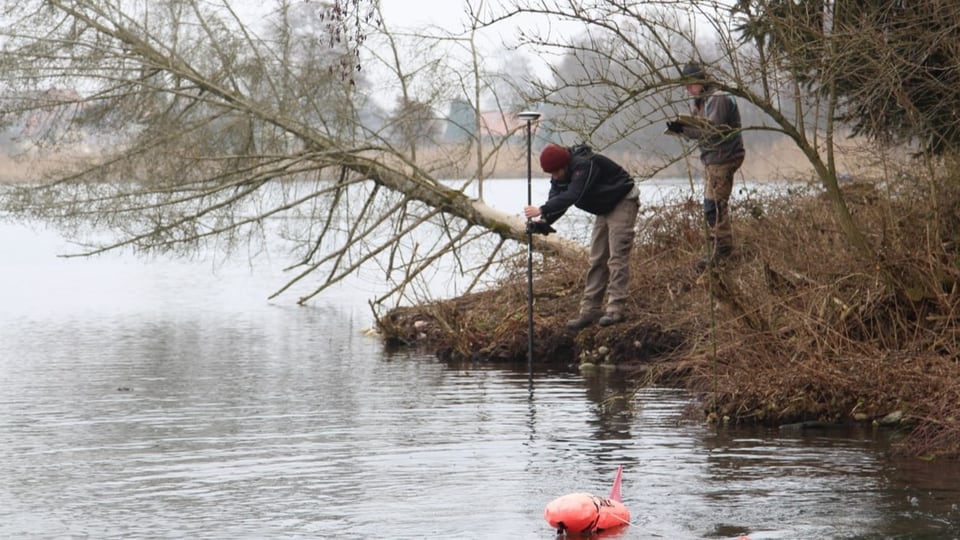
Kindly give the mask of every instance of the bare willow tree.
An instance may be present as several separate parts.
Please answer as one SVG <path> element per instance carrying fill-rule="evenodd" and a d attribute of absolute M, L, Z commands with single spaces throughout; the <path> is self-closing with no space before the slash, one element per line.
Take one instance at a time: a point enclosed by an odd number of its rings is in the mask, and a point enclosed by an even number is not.
<path fill-rule="evenodd" d="M 955 89 L 960 80 L 960 7 L 956 3 L 933 0 L 894 2 L 883 0 L 861 0 L 853 2 L 758 0 L 740 0 L 733 11 L 740 16 L 742 37 L 755 41 L 758 49 L 780 57 L 784 66 L 809 88 L 822 91 L 834 84 L 841 99 L 841 118 L 853 125 L 853 132 L 891 143 L 918 143 L 923 153 L 938 154 L 956 151 L 960 146 L 960 131 L 954 112 L 960 104 Z M 824 37 L 835 37 L 839 47 L 851 49 L 848 54 L 835 57 L 837 63 L 822 63 Z"/>
<path fill-rule="evenodd" d="M 872 19 L 834 19 L 833 2 L 811 2 L 817 13 L 807 19 L 760 8 L 771 2 L 740 3 L 733 12 L 729 2 L 673 1 L 635 3 L 616 0 L 509 0 L 489 9 L 477 2 L 465 34 L 433 36 L 410 54 L 396 40 L 375 55 L 392 69 L 402 91 L 393 113 L 372 98 L 379 90 L 362 69 L 357 52 L 377 30 L 377 0 L 353 0 L 328 3 L 281 0 L 240 13 L 227 0 L 30 0 L 4 3 L 1 33 L 4 117 L 68 115 L 69 128 L 44 129 L 45 122 L 34 122 L 29 138 L 47 144 L 70 139 L 77 131 L 95 134 L 96 146 L 88 158 L 52 172 L 39 184 L 4 192 L 5 206 L 17 215 L 59 220 L 64 225 L 98 224 L 120 233 L 114 240 L 91 246 L 85 253 L 128 247 L 145 251 L 184 250 L 210 243 L 231 248 L 267 236 L 279 221 L 288 225 L 281 233 L 293 240 L 290 286 L 307 287 L 302 302 L 365 265 L 379 265 L 394 286 L 385 296 L 401 296 L 418 276 L 428 279 L 442 258 L 467 277 L 469 291 L 488 270 L 516 251 L 525 236 L 521 219 L 494 210 L 437 179 L 438 164 L 421 151 L 423 143 L 442 133 L 429 122 L 441 101 L 459 98 L 474 112 L 474 134 L 479 133 L 480 94 L 488 85 L 476 47 L 476 31 L 519 17 L 533 17 L 542 24 L 522 26 L 522 46 L 543 56 L 553 72 L 519 102 L 540 104 L 554 136 L 585 139 L 602 149 L 616 146 L 641 152 L 666 119 L 686 110 L 679 67 L 693 59 L 707 64 L 719 87 L 762 112 L 766 121 L 745 124 L 746 132 L 778 133 L 792 140 L 808 160 L 832 202 L 848 242 L 868 265 L 877 260 L 875 249 L 850 213 L 839 186 L 835 153 L 838 120 L 857 114 L 858 97 L 887 96 L 879 101 L 909 105 L 908 83 L 884 93 L 869 85 L 856 94 L 849 69 L 868 64 L 880 75 L 882 59 L 897 58 L 909 68 L 912 48 L 897 45 L 897 37 L 910 35 L 910 25 L 865 27 Z M 471 74 L 447 66 L 436 52 L 443 41 L 459 43 L 472 53 Z M 776 44 L 744 33 L 743 24 L 762 15 L 766 28 L 778 28 Z M 552 237 L 536 237 L 537 249 L 580 253 L 579 248 Z M 475 134 L 476 176 L 480 180 L 498 143 L 487 153 Z M 923 125 L 923 108 L 904 106 L 898 126 Z M 808 92 L 809 66 L 817 66 L 818 92 Z M 948 68 L 921 66 L 915 73 L 950 74 Z M 934 91 L 951 89 L 942 76 L 929 84 Z M 879 78 L 877 85 L 894 85 L 896 77 Z M 954 26 L 944 25 L 944 35 L 953 36 Z M 461 161 L 452 153 L 440 161 Z M 947 59 L 956 49 L 943 45 Z"/>
<path fill-rule="evenodd" d="M 936 118 L 914 115 L 916 100 L 903 100 L 917 71 L 936 74 L 927 83 L 926 97 L 937 96 L 947 76 L 942 66 L 911 66 L 907 57 L 937 43 L 937 36 L 905 45 L 908 28 L 929 27 L 916 10 L 898 10 L 896 14 L 912 16 L 912 20 L 891 25 L 890 16 L 855 16 L 856 9 L 845 9 L 842 18 L 835 13 L 833 2 L 756 1 L 733 4 L 726 2 L 657 2 L 514 0 L 499 19 L 535 15 L 552 23 L 525 33 L 525 43 L 547 55 L 567 58 L 565 69 L 555 68 L 552 78 L 541 82 L 534 98 L 550 105 L 552 117 L 573 136 L 600 141 L 600 146 L 624 145 L 640 149 L 650 141 L 649 129 L 686 110 L 679 68 L 691 60 L 705 64 L 719 88 L 761 112 L 763 121 L 743 125 L 744 132 L 773 133 L 789 138 L 806 157 L 835 208 L 836 217 L 852 249 L 871 267 L 877 260 L 876 250 L 849 210 L 838 182 L 836 150 L 842 120 L 860 121 L 854 128 L 877 136 L 895 127 L 899 142 L 926 137 Z M 877 122 L 892 100 L 900 104 L 899 121 Z M 556 33 L 555 27 L 565 24 L 579 24 L 584 31 L 572 35 Z M 763 38 L 744 31 L 762 18 Z M 940 24 L 936 35 L 953 35 L 954 25 Z M 932 50 L 941 52 L 954 50 L 946 43 Z M 818 84 L 815 92 L 808 84 L 814 77 Z M 899 59 L 885 69 L 882 63 Z M 648 136 L 636 138 L 644 130 Z"/>
<path fill-rule="evenodd" d="M 80 234 L 86 225 L 104 227 L 119 234 L 78 254 L 126 248 L 147 252 L 188 251 L 208 244 L 231 249 L 277 234 L 292 239 L 291 279 L 277 292 L 306 287 L 301 303 L 365 265 L 380 266 L 392 287 L 379 299 L 404 297 L 418 278 L 428 279 L 440 260 L 446 260 L 474 286 L 487 270 L 516 252 L 526 237 L 521 219 L 493 209 L 436 179 L 417 159 L 412 149 L 393 144 L 390 137 L 409 134 L 429 112 L 414 99 L 402 100 L 398 115 L 390 119 L 373 101 L 356 51 L 377 28 L 375 0 L 326 3 L 283 0 L 240 13 L 230 3 L 195 0 L 37 0 L 5 2 L 0 65 L 5 73 L 2 108 L 6 117 L 71 110 L 70 125 L 93 135 L 98 144 L 84 159 L 75 159 L 30 185 L 4 191 L 5 206 L 14 215 L 54 220 Z M 536 238 L 536 249 L 579 253 L 579 247 L 555 238 Z M 41 90 L 72 87 L 77 92 L 50 94 Z"/>
<path fill-rule="evenodd" d="M 954 209 L 943 207 L 939 194 L 937 165 L 943 157 L 951 158 L 960 152 L 960 123 L 957 118 L 960 96 L 955 90 L 960 80 L 960 4 L 935 0 L 896 2 L 881 0 L 859 0 L 855 2 L 758 0 L 739 0 L 733 12 L 740 24 L 738 29 L 743 39 L 752 41 L 760 52 L 765 73 L 786 72 L 795 85 L 827 104 L 825 119 L 828 136 L 832 136 L 835 120 L 849 126 L 851 133 L 875 141 L 882 147 L 900 146 L 912 149 L 916 163 L 926 174 L 927 182 L 922 182 L 914 175 L 905 175 L 900 183 L 909 189 L 917 189 L 910 182 L 929 185 L 930 207 L 942 211 L 949 220 Z M 832 139 L 827 139 L 828 166 L 833 169 Z"/>

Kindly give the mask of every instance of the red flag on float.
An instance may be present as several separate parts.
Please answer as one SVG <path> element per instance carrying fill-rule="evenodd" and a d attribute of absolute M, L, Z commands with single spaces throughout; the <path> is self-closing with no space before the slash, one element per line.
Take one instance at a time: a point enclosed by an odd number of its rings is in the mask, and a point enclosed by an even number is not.
<path fill-rule="evenodd" d="M 623 466 L 619 465 L 617 470 L 612 488 L 610 494 L 609 498 L 614 501 L 622 502 L 621 490 L 621 486 Z"/>

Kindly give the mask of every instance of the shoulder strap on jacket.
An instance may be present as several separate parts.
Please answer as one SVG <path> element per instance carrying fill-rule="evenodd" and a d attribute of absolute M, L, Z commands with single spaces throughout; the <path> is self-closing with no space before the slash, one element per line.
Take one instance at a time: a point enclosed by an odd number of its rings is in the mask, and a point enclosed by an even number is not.
<path fill-rule="evenodd" d="M 592 147 L 585 143 L 580 143 L 569 148 L 571 156 L 578 157 L 589 157 L 593 155 Z"/>

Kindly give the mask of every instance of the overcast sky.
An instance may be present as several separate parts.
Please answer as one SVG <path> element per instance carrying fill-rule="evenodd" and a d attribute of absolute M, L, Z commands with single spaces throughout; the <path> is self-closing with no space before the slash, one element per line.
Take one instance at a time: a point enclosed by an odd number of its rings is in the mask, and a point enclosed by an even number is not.
<path fill-rule="evenodd" d="M 464 17 L 465 4 L 464 0 L 436 0 L 432 1 L 416 0 L 380 0 L 384 18 L 391 27 L 405 27 L 420 28 L 432 24 L 447 28 L 455 24 L 459 27 L 461 21 Z"/>

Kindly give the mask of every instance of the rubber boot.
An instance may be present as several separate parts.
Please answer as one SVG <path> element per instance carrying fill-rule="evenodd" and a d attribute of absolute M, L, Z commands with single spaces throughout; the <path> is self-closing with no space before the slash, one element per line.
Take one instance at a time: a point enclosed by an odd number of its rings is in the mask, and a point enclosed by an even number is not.
<path fill-rule="evenodd" d="M 570 320 L 566 323 L 567 328 L 571 330 L 580 330 L 589 326 L 598 321 L 602 315 L 599 311 L 594 312 L 581 313 L 578 318 Z"/>
<path fill-rule="evenodd" d="M 711 250 L 710 254 L 698 260 L 695 266 L 696 270 L 701 273 L 705 271 L 709 268 L 713 268 L 720 265 L 732 255 L 733 250 L 731 246 L 727 246 L 716 246 L 716 248 Z"/>

